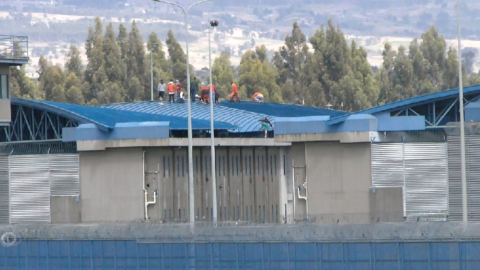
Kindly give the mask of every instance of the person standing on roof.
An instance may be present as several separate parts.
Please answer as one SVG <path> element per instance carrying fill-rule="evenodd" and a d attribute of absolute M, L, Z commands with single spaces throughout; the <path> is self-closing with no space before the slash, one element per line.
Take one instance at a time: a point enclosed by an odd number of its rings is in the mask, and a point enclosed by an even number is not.
<path fill-rule="evenodd" d="M 252 97 L 254 103 L 263 103 L 264 97 L 262 93 L 258 92 L 257 92 L 253 95 L 253 99 Z"/>
<path fill-rule="evenodd" d="M 182 87 L 181 83 L 177 80 L 176 81 L 176 95 L 177 99 L 180 99 L 180 93 L 182 93 Z"/>
<path fill-rule="evenodd" d="M 162 104 L 163 101 L 164 93 L 166 89 L 166 86 L 163 80 L 164 79 L 161 79 L 159 85 L 158 83 L 158 88 L 157 86 L 159 100 Z"/>
<path fill-rule="evenodd" d="M 199 81 L 194 77 L 190 84 L 190 93 L 191 101 L 194 102 L 195 102 L 196 94 L 199 89 Z"/>
<path fill-rule="evenodd" d="M 171 79 L 167 86 L 169 94 L 169 102 L 171 103 L 172 101 L 175 102 L 175 88 L 176 88 L 175 84 L 174 84 L 172 79 Z"/>
<path fill-rule="evenodd" d="M 238 96 L 238 89 L 235 83 L 233 82 L 231 82 L 232 88 L 232 93 L 230 95 L 230 101 L 239 102 L 240 104 L 240 100 Z"/>

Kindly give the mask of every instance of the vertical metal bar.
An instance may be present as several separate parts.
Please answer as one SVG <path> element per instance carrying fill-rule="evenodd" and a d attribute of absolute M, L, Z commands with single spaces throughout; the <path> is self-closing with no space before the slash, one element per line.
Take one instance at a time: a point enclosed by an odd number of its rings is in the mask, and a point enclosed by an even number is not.
<path fill-rule="evenodd" d="M 403 171 L 403 211 L 404 219 L 408 218 L 407 217 L 407 213 L 406 196 L 406 191 L 407 193 L 406 184 L 406 164 L 405 159 L 406 161 L 405 152 L 405 140 L 406 139 L 402 138 L 402 153 Z"/>
<path fill-rule="evenodd" d="M 461 27 L 460 4 L 460 0 L 457 0 L 458 30 L 458 47 L 457 51 L 459 79 L 459 94 L 460 116 L 460 125 L 461 147 L 461 166 L 462 188 L 462 219 L 465 227 L 468 222 L 467 195 L 466 171 L 465 158 L 465 141 L 464 118 L 464 108 L 462 76 L 461 45 Z"/>
<path fill-rule="evenodd" d="M 212 197 L 213 219 L 213 223 L 215 227 L 217 223 L 217 187 L 216 183 L 215 162 L 215 155 L 214 132 L 214 106 L 215 101 L 213 97 L 213 89 L 211 61 L 211 28 L 208 32 L 209 50 L 209 61 L 210 83 L 209 99 L 210 101 L 210 126 L 211 132 L 210 136 L 211 140 L 211 168 L 212 174 L 211 172 L 212 182 Z"/>

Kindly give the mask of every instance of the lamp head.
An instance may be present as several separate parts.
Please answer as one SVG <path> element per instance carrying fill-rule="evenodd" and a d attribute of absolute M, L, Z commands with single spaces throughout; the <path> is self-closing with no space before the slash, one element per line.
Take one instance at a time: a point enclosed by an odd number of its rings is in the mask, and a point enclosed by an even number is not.
<path fill-rule="evenodd" d="M 152 49 L 155 50 L 158 48 L 158 44 L 154 43 L 153 45 L 152 43 Z"/>
<path fill-rule="evenodd" d="M 218 21 L 217 20 L 214 20 L 210 21 L 211 28 L 212 27 L 217 27 L 218 25 Z"/>

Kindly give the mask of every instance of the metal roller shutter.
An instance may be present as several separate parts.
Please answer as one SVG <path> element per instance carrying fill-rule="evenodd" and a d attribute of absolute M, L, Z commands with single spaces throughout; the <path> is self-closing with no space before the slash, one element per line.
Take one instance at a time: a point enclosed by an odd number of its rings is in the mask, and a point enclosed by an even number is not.
<path fill-rule="evenodd" d="M 372 186 L 377 187 L 404 187 L 404 213 L 408 220 L 415 220 L 420 217 L 423 218 L 445 220 L 448 211 L 447 166 L 447 147 L 446 143 L 386 143 L 384 144 L 372 144 Z"/>
<path fill-rule="evenodd" d="M 14 156 L 10 156 L 10 200 L 11 204 L 10 208 L 11 224 L 26 223 L 47 223 L 51 221 L 50 212 L 50 197 L 49 174 L 49 159 L 48 155 L 22 155 Z"/>
<path fill-rule="evenodd" d="M 51 196 L 79 196 L 79 154 L 59 154 L 57 155 L 50 155 L 50 184 Z"/>
<path fill-rule="evenodd" d="M 9 156 L 4 155 L 0 155 L 0 224 L 7 224 L 10 222 L 9 197 Z"/>

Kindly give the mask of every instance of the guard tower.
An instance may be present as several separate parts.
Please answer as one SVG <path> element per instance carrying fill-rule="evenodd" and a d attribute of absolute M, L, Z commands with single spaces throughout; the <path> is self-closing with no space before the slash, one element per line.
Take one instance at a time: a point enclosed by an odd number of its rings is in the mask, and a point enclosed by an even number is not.
<path fill-rule="evenodd" d="M 28 54 L 28 37 L 26 36 L 0 35 L 0 126 L 5 125 L 9 125 L 11 120 L 9 78 L 10 74 L 9 69 L 10 66 L 21 66 L 28 63 L 29 59 Z"/>

